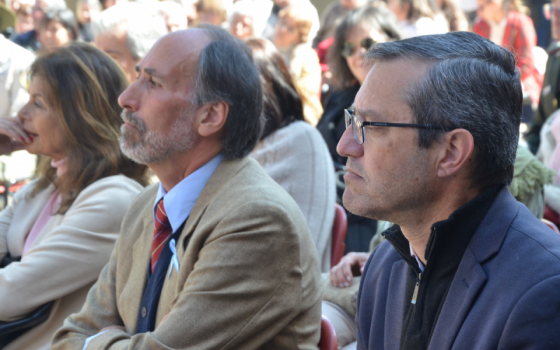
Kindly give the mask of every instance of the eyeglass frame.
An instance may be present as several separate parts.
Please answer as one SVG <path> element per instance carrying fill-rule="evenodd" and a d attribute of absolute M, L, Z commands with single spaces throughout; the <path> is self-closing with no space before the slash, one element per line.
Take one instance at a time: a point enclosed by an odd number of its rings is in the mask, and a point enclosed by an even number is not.
<path fill-rule="evenodd" d="M 433 130 L 450 131 L 453 129 L 446 126 L 431 124 L 416 124 L 400 123 L 378 122 L 371 122 L 363 121 L 360 117 L 355 114 L 355 111 L 344 109 L 345 115 L 345 120 L 346 130 L 350 126 L 352 126 L 353 135 L 356 142 L 361 146 L 365 141 L 364 125 L 365 126 L 394 127 L 413 128 Z M 362 141 L 360 143 L 357 131 L 358 127 L 361 133 L 361 137 Z M 351 121 L 356 120 L 361 125 L 356 125 Z"/>

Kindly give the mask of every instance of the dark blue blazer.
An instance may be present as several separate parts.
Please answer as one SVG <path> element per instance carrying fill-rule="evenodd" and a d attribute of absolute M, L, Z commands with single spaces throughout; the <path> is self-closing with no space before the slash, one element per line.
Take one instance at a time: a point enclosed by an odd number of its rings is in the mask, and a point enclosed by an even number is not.
<path fill-rule="evenodd" d="M 428 349 L 505 349 L 560 349 L 560 237 L 534 216 L 526 207 L 515 200 L 508 190 L 504 189 L 498 195 L 473 237 L 463 256 L 434 329 Z M 395 350 L 399 348 L 404 309 L 406 284 L 409 268 L 389 242 L 385 241 L 372 254 L 365 267 L 360 287 L 356 320 L 358 331 L 358 349 L 376 349 Z"/>

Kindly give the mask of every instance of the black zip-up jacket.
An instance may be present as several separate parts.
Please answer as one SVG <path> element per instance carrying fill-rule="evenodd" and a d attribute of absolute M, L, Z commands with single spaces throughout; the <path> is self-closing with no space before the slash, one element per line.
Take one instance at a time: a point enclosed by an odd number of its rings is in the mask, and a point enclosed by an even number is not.
<path fill-rule="evenodd" d="M 446 220 L 438 222 L 433 225 L 430 237 L 425 251 L 426 265 L 422 273 L 417 262 L 410 254 L 409 242 L 402 233 L 399 226 L 395 225 L 383 233 L 386 238 L 411 268 L 407 285 L 404 313 L 400 346 L 400 350 L 420 350 L 427 349 L 440 312 L 458 267 L 465 251 L 473 235 L 503 186 L 495 186 L 488 189 L 458 209 Z"/>

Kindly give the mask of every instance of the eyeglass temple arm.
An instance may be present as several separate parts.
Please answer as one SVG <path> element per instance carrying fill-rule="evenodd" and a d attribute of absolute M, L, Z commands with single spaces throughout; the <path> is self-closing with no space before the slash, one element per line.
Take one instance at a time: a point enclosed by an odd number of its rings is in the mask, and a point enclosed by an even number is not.
<path fill-rule="evenodd" d="M 430 129 L 443 130 L 447 131 L 451 129 L 450 128 L 445 126 L 429 124 L 416 124 L 396 123 L 374 122 L 367 122 L 363 121 L 361 125 L 368 126 L 366 125 L 377 126 L 398 127 L 407 127 L 425 129 Z"/>

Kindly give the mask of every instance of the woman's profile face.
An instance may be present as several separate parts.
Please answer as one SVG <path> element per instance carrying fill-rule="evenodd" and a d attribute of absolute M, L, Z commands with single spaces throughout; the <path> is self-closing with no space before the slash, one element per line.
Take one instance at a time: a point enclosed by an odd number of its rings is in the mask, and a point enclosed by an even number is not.
<path fill-rule="evenodd" d="M 38 154 L 47 156 L 57 160 L 64 158 L 66 154 L 64 143 L 65 138 L 59 121 L 54 111 L 49 103 L 46 92 L 47 86 L 41 76 L 35 75 L 32 79 L 29 90 L 30 99 L 18 113 L 18 117 L 22 123 L 24 129 L 32 140 L 31 144 L 26 142 L 25 147 L 28 152 L 32 154 Z"/>
<path fill-rule="evenodd" d="M 53 20 L 48 23 L 46 27 L 41 27 L 39 34 L 39 40 L 46 51 L 50 52 L 66 44 L 72 40 L 71 35 L 68 31 L 58 20 Z"/>
<path fill-rule="evenodd" d="M 375 29 L 370 29 L 363 25 L 359 25 L 354 28 L 347 34 L 344 46 L 343 55 L 345 58 L 351 72 L 361 85 L 363 83 L 371 67 L 371 66 L 363 63 L 363 57 L 369 48 L 364 46 L 374 43 L 377 43 L 386 41 L 385 36 Z"/>

